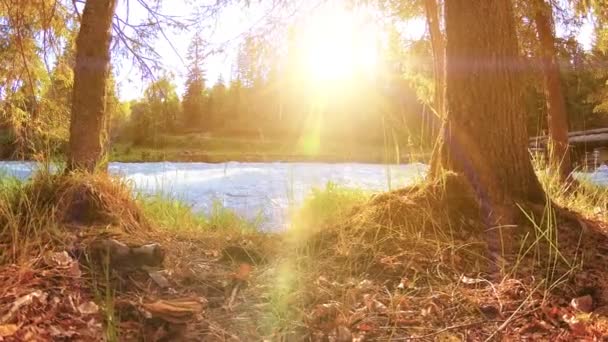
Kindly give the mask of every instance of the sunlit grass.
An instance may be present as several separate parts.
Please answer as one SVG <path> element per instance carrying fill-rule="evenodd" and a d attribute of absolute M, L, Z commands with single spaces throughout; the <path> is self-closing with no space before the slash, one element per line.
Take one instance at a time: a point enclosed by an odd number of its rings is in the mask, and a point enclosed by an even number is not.
<path fill-rule="evenodd" d="M 604 220 L 608 220 L 608 186 L 593 183 L 585 177 L 584 173 L 579 173 L 575 172 L 575 183 L 563 183 L 558 172 L 552 171 L 556 168 L 550 168 L 546 161 L 541 158 L 534 158 L 533 162 L 537 175 L 549 198 L 557 204 L 581 214 L 586 217 Z"/>
<path fill-rule="evenodd" d="M 345 217 L 355 206 L 363 204 L 370 197 L 372 193 L 361 189 L 345 187 L 329 181 L 324 188 L 313 188 L 310 193 L 304 201 L 301 207 L 295 214 L 292 220 L 292 229 L 297 229 L 305 226 L 308 228 L 318 228 L 322 224 L 326 224 L 330 221 L 336 222 Z"/>
<path fill-rule="evenodd" d="M 217 199 L 212 201 L 210 209 L 206 212 L 198 212 L 193 210 L 192 206 L 182 201 L 160 191 L 152 195 L 146 195 L 139 193 L 137 196 L 137 201 L 141 206 L 147 218 L 151 220 L 156 226 L 163 230 L 176 231 L 217 230 L 250 231 L 260 231 L 264 222 L 264 218 L 261 213 L 252 219 L 248 219 L 231 209 L 226 207 Z"/>

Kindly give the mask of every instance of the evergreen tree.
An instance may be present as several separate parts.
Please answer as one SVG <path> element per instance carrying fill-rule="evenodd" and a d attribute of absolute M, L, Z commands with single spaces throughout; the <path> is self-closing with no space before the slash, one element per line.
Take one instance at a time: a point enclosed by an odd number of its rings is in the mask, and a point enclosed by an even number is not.
<path fill-rule="evenodd" d="M 103 131 L 107 126 L 106 106 L 108 78 L 110 74 L 110 48 L 112 20 L 117 0 L 87 0 L 83 11 L 82 20 L 76 43 L 76 59 L 74 73 L 74 85 L 72 99 L 69 151 L 67 170 L 81 170 L 92 172 L 96 170 L 103 157 L 105 144 Z M 95 61 L 96 67 L 91 67 L 91 60 Z"/>
<path fill-rule="evenodd" d="M 518 43 L 511 1 L 498 0 L 447 0 L 445 4 L 447 45 L 446 50 L 447 71 L 446 76 L 446 114 L 442 131 L 442 138 L 432 158 L 436 159 L 433 165 L 456 173 L 470 188 L 480 205 L 482 218 L 490 226 L 503 223 L 512 223 L 518 211 L 516 203 L 545 203 L 546 197 L 533 169 L 528 152 L 528 139 L 522 102 L 522 96 L 517 69 L 513 68 L 513 61 L 519 61 Z M 454 184 L 447 184 L 454 187 L 445 191 L 459 191 Z M 434 175 L 440 174 L 435 170 Z"/>
<path fill-rule="evenodd" d="M 185 130 L 198 130 L 202 128 L 206 105 L 207 101 L 205 91 L 205 76 L 203 67 L 204 55 L 204 42 L 198 32 L 194 37 L 190 45 L 188 52 L 188 59 L 190 63 L 185 88 L 186 88 L 183 100 L 183 114 L 182 123 Z"/>
<path fill-rule="evenodd" d="M 227 89 L 223 77 L 220 75 L 214 86 L 212 88 L 209 95 L 209 99 L 208 106 L 210 117 L 210 129 L 213 130 L 217 129 L 221 124 L 225 118 Z"/>
<path fill-rule="evenodd" d="M 534 3 L 534 15 L 536 28 L 540 45 L 541 54 L 540 59 L 544 82 L 545 93 L 547 108 L 547 119 L 549 130 L 549 135 L 551 146 L 549 150 L 550 154 L 550 159 L 552 166 L 557 167 L 560 177 L 564 180 L 568 179 L 573 170 L 568 147 L 568 114 L 561 83 L 560 76 L 560 68 L 557 59 L 557 55 L 555 39 L 552 6 L 543 0 L 536 0 Z"/>

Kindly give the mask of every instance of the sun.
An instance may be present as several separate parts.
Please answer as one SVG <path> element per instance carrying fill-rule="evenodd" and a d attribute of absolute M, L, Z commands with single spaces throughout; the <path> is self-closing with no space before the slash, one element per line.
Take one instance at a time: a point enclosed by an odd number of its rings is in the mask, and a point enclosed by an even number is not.
<path fill-rule="evenodd" d="M 303 70 L 308 78 L 314 83 L 347 80 L 359 74 L 374 73 L 378 62 L 379 31 L 376 26 L 372 23 L 362 11 L 354 12 L 332 7 L 321 11 L 308 20 L 304 31 L 302 52 Z"/>

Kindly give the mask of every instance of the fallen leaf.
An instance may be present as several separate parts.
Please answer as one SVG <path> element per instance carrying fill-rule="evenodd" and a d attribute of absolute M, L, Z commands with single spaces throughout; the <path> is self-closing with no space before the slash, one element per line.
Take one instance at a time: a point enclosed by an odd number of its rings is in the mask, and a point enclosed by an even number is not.
<path fill-rule="evenodd" d="M 358 325 L 357 328 L 359 331 L 370 332 L 371 332 L 377 329 L 376 328 L 375 326 L 369 323 L 362 323 Z"/>
<path fill-rule="evenodd" d="M 590 313 L 593 309 L 593 298 L 589 295 L 588 295 L 572 299 L 570 305 L 575 309 L 582 312 L 586 313 Z"/>
<path fill-rule="evenodd" d="M 14 335 L 19 329 L 19 327 L 15 324 L 3 324 L 5 325 L 0 325 L 0 337 L 8 337 Z"/>
<path fill-rule="evenodd" d="M 99 308 L 98 305 L 91 301 L 80 304 L 78 307 L 78 311 L 83 315 L 90 315 L 95 314 L 99 312 Z"/>
<path fill-rule="evenodd" d="M 497 306 L 490 304 L 481 304 L 479 308 L 486 318 L 490 319 L 494 319 L 500 316 L 500 310 Z"/>
<path fill-rule="evenodd" d="M 153 317 L 159 318 L 168 322 L 175 323 L 185 323 L 190 321 L 203 310 L 203 304 L 198 300 L 190 298 L 183 298 L 185 299 L 161 300 L 151 303 L 145 303 L 142 305 L 144 310 L 145 310 Z"/>
<path fill-rule="evenodd" d="M 253 267 L 249 264 L 245 263 L 239 264 L 239 268 L 237 272 L 233 275 L 234 279 L 242 281 L 247 281 L 249 278 Z"/>
<path fill-rule="evenodd" d="M 219 257 L 220 253 L 218 250 L 208 250 L 204 252 L 205 255 L 211 257 L 215 257 L 213 258 Z"/>
<path fill-rule="evenodd" d="M 79 265 L 77 262 L 73 262 L 69 267 L 67 270 L 67 274 L 72 277 L 77 278 L 81 277 L 82 276 L 82 272 L 80 270 Z"/>
<path fill-rule="evenodd" d="M 31 304 L 36 297 L 40 302 L 45 302 L 48 294 L 39 290 L 36 290 L 27 295 L 20 297 L 14 301 L 12 306 L 10 310 L 0 319 L 0 323 L 8 322 L 14 315 L 22 306 L 26 306 Z"/>
<path fill-rule="evenodd" d="M 398 286 L 397 285 L 397 289 L 403 290 L 409 287 L 409 279 L 405 277 L 403 277 L 400 282 Z"/>
<path fill-rule="evenodd" d="M 462 275 L 460 279 L 461 282 L 468 285 L 473 285 L 481 283 L 486 281 L 485 279 L 477 278 L 473 278 L 463 275 Z"/>
<path fill-rule="evenodd" d="M 455 333 L 449 332 L 445 332 L 438 334 L 435 339 L 435 341 L 448 342 L 458 342 L 463 340 L 463 336 Z"/>
<path fill-rule="evenodd" d="M 383 312 L 387 310 L 387 307 L 381 302 L 377 300 L 376 300 L 374 295 L 366 294 L 363 296 L 363 300 L 366 307 L 370 312 Z"/>
<path fill-rule="evenodd" d="M 358 287 L 363 289 L 368 288 L 372 286 L 373 286 L 373 282 L 369 280 L 365 279 L 360 282 L 359 281 Z"/>

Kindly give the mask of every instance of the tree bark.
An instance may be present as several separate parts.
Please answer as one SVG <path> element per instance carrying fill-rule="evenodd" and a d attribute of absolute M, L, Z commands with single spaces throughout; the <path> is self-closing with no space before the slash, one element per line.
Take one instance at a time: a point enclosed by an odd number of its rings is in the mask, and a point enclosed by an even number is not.
<path fill-rule="evenodd" d="M 503 0 L 445 0 L 446 37 L 446 114 L 438 147 L 432 157 L 443 170 L 453 171 L 470 185 L 485 217 L 497 222 L 503 222 L 511 218 L 500 217 L 508 207 L 515 211 L 515 202 L 524 201 L 544 202 L 544 192 L 533 170 L 528 151 L 528 138 L 519 77 L 523 63 L 519 55 L 511 2 Z"/>
<path fill-rule="evenodd" d="M 424 0 L 424 4 L 427 23 L 429 29 L 432 48 L 434 70 L 435 92 L 434 101 L 436 118 L 433 123 L 441 122 L 444 117 L 445 107 L 444 103 L 445 95 L 445 40 L 441 31 L 439 10 L 437 0 Z M 431 174 L 436 175 L 439 171 L 439 167 L 436 162 L 430 165 Z M 437 130 L 433 128 L 432 136 L 435 136 Z M 440 146 L 436 144 L 434 150 Z"/>
<path fill-rule="evenodd" d="M 106 97 L 107 89 L 106 85 L 110 70 L 110 55 L 111 25 L 116 3 L 116 0 L 87 0 L 83 12 L 80 29 L 76 42 L 76 58 L 74 72 L 74 80 L 67 170 L 82 170 L 90 172 L 95 171 L 103 157 L 104 149 L 104 131 L 106 127 Z"/>
<path fill-rule="evenodd" d="M 552 8 L 543 0 L 535 0 L 535 22 L 540 43 L 541 53 L 540 59 L 544 82 L 547 111 L 547 119 L 549 131 L 549 159 L 552 166 L 556 166 L 563 180 L 567 180 L 572 172 L 572 165 L 568 145 L 568 119 L 565 102 L 562 90 L 560 76 L 560 71 L 556 56 L 555 37 L 554 37 Z"/>
<path fill-rule="evenodd" d="M 442 117 L 444 110 L 445 75 L 445 41 L 440 26 L 440 18 L 437 0 L 424 0 L 425 9 L 427 24 L 429 28 L 432 51 L 434 62 L 435 93 L 434 100 L 436 113 L 438 117 Z"/>

